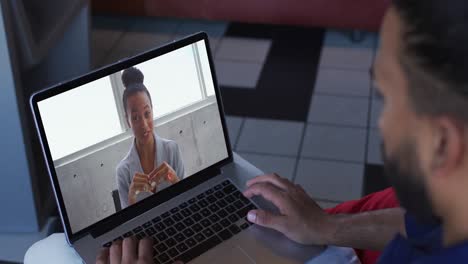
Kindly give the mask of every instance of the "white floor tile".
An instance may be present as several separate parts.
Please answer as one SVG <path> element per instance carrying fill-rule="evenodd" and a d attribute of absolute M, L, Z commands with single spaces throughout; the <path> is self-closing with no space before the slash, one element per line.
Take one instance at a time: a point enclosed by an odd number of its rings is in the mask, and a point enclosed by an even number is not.
<path fill-rule="evenodd" d="M 232 148 L 235 149 L 235 144 L 237 140 L 244 118 L 231 116 L 226 116 L 226 122 L 230 140 Z"/>
<path fill-rule="evenodd" d="M 264 172 L 265 174 L 276 173 L 282 177 L 287 178 L 291 180 L 293 175 L 296 162 L 295 158 L 267 155 L 258 154 L 244 153 L 240 152 L 238 154 Z"/>
<path fill-rule="evenodd" d="M 234 60 L 254 62 L 263 64 L 265 62 L 266 58 L 271 46 L 271 40 L 259 39 L 242 38 L 224 37 L 220 43 L 219 49 L 217 55 L 217 59 L 226 60 Z"/>
<path fill-rule="evenodd" d="M 363 177 L 364 169 L 364 165 L 358 164 L 344 163 L 324 161 L 320 161 L 305 159 L 300 159 L 298 167 L 295 182 L 303 187 L 307 191 L 309 195 L 317 199 L 323 199 L 335 201 L 345 201 L 360 198 L 362 194 Z"/>
<path fill-rule="evenodd" d="M 312 99 L 310 110 L 309 109 L 308 121 L 314 123 L 343 125 L 367 127 L 369 100 L 366 98 L 351 98 L 332 96 L 318 95 L 314 95 Z"/>
<path fill-rule="evenodd" d="M 365 158 L 366 137 L 367 131 L 366 129 L 332 126 L 308 125 L 307 127 L 302 149 L 301 157 L 323 159 L 327 159 L 343 161 L 364 162 Z"/>
<path fill-rule="evenodd" d="M 363 96 L 368 97 L 370 93 L 370 77 L 368 71 L 364 71 L 329 69 L 324 68 L 324 69 L 319 70 L 316 83 L 314 90 L 316 94 L 349 95 L 358 96 Z"/>
<path fill-rule="evenodd" d="M 175 38 L 182 38 L 189 35 L 202 31 L 208 34 L 211 50 L 213 55 L 215 55 L 219 44 L 227 29 L 229 23 L 223 22 L 210 21 L 188 20 L 184 20 L 178 28 L 176 32 Z"/>
<path fill-rule="evenodd" d="M 215 63 L 216 68 L 216 72 L 218 79 L 220 85 L 236 87 L 245 88 L 250 88 L 255 89 L 259 80 L 263 66 L 262 64 L 253 63 L 247 62 L 229 61 L 217 60 Z"/>
<path fill-rule="evenodd" d="M 297 156 L 301 139 L 303 133 L 304 123 L 289 121 L 279 121 L 247 118 L 242 129 L 237 147 L 238 152 L 244 151 L 248 152 L 283 155 Z"/>
<path fill-rule="evenodd" d="M 369 137 L 367 156 L 367 163 L 371 164 L 382 165 L 383 165 L 382 155 L 381 150 L 381 138 L 378 129 L 371 129 L 369 133 Z"/>
<path fill-rule="evenodd" d="M 372 64 L 374 56 L 374 48 L 363 48 L 331 47 L 326 46 L 322 48 L 322 53 L 320 61 L 320 68 L 329 68 L 350 69 L 354 69 L 369 70 Z"/>

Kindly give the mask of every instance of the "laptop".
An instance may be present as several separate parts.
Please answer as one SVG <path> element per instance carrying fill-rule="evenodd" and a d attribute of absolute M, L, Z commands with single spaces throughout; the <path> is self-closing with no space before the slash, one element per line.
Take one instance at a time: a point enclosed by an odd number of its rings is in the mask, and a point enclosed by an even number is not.
<path fill-rule="evenodd" d="M 253 225 L 246 220 L 246 213 L 252 209 L 272 206 L 262 200 L 249 200 L 242 195 L 247 180 L 260 172 L 232 152 L 220 92 L 218 87 L 207 35 L 202 32 L 124 60 L 34 94 L 30 101 L 31 107 L 67 240 L 86 263 L 94 263 L 100 249 L 110 246 L 115 241 L 134 236 L 140 239 L 150 236 L 154 241 L 154 263 L 172 263 L 177 260 L 189 263 L 302 263 L 320 252 L 322 248 L 301 246 L 288 240 L 279 233 Z"/>

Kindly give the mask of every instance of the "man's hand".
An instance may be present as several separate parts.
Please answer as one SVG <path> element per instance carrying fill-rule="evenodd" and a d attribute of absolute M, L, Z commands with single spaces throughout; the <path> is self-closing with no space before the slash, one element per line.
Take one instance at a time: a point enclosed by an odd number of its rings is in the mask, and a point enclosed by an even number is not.
<path fill-rule="evenodd" d="M 138 241 L 135 237 L 131 237 L 125 239 L 121 241 L 114 242 L 110 248 L 106 248 L 102 249 L 98 256 L 96 260 L 96 264 L 150 264 L 154 263 L 152 257 L 153 259 L 153 248 L 152 250 L 153 241 L 149 238 L 145 238 Z M 173 264 L 184 264 L 178 261 Z"/>
<path fill-rule="evenodd" d="M 114 242 L 110 248 L 102 249 L 96 260 L 96 264 L 152 264 L 153 262 L 152 258 L 153 254 L 152 244 L 153 244 L 152 240 L 147 238 L 138 241 L 136 238 L 132 237 L 131 238 L 127 238 L 122 241 Z"/>
<path fill-rule="evenodd" d="M 279 215 L 262 210 L 253 210 L 248 213 L 248 220 L 258 225 L 270 228 L 280 232 L 290 239 L 299 243 L 304 244 L 324 245 L 329 244 L 329 240 L 335 229 L 335 225 L 332 216 L 328 215 L 320 208 L 316 202 L 309 197 L 301 186 L 293 184 L 289 180 L 282 178 L 276 174 L 257 177 L 247 182 L 248 189 L 244 192 L 245 197 L 261 196 L 275 205 L 280 211 Z"/>

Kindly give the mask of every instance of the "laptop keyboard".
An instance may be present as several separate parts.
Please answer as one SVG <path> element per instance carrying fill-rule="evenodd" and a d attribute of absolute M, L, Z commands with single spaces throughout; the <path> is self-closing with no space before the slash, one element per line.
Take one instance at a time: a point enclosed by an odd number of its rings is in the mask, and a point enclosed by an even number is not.
<path fill-rule="evenodd" d="M 248 211 L 257 208 L 249 199 L 245 198 L 242 194 L 229 180 L 225 181 L 204 192 L 199 194 L 164 213 L 105 244 L 104 247 L 109 247 L 113 241 L 122 240 L 127 237 L 136 236 L 137 240 L 146 237 L 152 237 L 154 241 L 154 263 L 160 264 L 171 263 L 178 260 L 186 263 L 226 240 L 252 225 L 246 218 Z"/>

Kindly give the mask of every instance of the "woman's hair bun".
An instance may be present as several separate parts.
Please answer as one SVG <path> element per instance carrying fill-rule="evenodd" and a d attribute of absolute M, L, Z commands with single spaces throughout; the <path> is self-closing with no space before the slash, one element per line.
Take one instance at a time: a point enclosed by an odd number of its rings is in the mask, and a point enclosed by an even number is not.
<path fill-rule="evenodd" d="M 122 74 L 121 78 L 124 85 L 127 89 L 130 85 L 137 84 L 143 84 L 144 78 L 144 76 L 142 72 L 138 69 L 134 67 L 130 67 L 132 68 L 125 69 Z"/>

